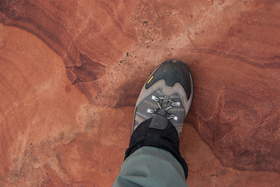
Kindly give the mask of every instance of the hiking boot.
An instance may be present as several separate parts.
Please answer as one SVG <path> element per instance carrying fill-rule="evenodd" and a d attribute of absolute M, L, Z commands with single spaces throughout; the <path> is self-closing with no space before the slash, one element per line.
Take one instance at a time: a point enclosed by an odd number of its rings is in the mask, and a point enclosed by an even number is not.
<path fill-rule="evenodd" d="M 133 131 L 144 121 L 153 118 L 152 126 L 158 129 L 162 129 L 166 128 L 168 119 L 176 129 L 179 135 L 182 131 L 183 125 L 184 120 L 188 113 L 191 105 L 193 94 L 193 83 L 192 79 L 191 74 L 186 64 L 180 61 L 174 60 L 169 60 L 164 62 L 152 73 L 143 87 L 137 100 L 135 110 L 134 118 Z"/>

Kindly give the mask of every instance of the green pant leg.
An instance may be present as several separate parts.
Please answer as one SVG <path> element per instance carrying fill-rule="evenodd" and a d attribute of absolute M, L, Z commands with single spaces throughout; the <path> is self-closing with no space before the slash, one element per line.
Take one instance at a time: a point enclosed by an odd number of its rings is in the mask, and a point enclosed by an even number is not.
<path fill-rule="evenodd" d="M 164 150 L 154 147 L 145 146 L 141 148 L 136 151 L 126 159 L 122 166 L 120 173 L 115 182 L 113 186 L 116 187 L 186 187 L 185 177 L 183 169 L 177 160 L 168 152 Z"/>

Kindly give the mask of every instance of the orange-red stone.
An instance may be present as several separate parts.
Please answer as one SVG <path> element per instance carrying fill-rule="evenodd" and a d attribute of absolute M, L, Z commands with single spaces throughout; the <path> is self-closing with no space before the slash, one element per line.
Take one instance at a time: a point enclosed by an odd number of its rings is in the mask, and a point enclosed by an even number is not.
<path fill-rule="evenodd" d="M 123 153 L 128 143 L 133 113 L 133 107 L 139 91 L 150 71 L 165 59 L 174 58 L 186 61 L 192 69 L 195 83 L 195 96 L 189 120 L 193 126 L 187 126 L 183 131 L 181 145 L 181 149 L 189 164 L 190 170 L 189 184 L 196 187 L 207 186 L 223 187 L 228 186 L 280 186 L 280 133 L 279 116 L 280 90 L 279 86 L 280 76 L 280 3 L 276 0 L 199 0 L 195 1 L 185 0 L 161 1 L 151 0 L 135 1 L 71 0 L 67 1 L 41 0 L 1 0 L 0 5 L 0 150 L 0 186 L 111 186 L 118 172 L 123 159 Z"/>

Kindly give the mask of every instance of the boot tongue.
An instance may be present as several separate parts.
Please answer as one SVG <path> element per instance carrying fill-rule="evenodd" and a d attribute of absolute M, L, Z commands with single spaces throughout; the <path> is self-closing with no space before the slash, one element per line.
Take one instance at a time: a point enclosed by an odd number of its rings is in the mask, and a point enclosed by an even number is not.
<path fill-rule="evenodd" d="M 163 117 L 167 118 L 168 113 L 163 109 L 160 109 L 155 112 L 155 113 Z"/>
<path fill-rule="evenodd" d="M 155 129 L 162 130 L 166 129 L 168 125 L 168 122 L 167 118 L 159 114 L 154 114 L 151 122 L 149 126 L 149 128 Z"/>

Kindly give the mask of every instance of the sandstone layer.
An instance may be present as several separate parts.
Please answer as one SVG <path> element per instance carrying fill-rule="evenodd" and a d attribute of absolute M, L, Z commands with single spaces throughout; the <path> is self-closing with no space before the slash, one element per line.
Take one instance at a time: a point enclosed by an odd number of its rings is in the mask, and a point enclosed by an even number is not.
<path fill-rule="evenodd" d="M 111 186 L 115 177 L 118 173 L 129 138 L 134 104 L 141 87 L 149 73 L 164 60 L 174 58 L 184 60 L 191 68 L 195 83 L 195 95 L 192 109 L 188 119 L 189 125 L 183 130 L 181 148 L 190 166 L 189 186 L 219 186 L 223 187 L 246 186 L 280 186 L 280 126 L 279 121 L 280 109 L 280 2 L 276 0 L 175 0 L 171 1 L 145 0 L 140 1 L 70 0 L 59 1 L 49 0 L 0 0 L 0 152 L 0 186 Z"/>

